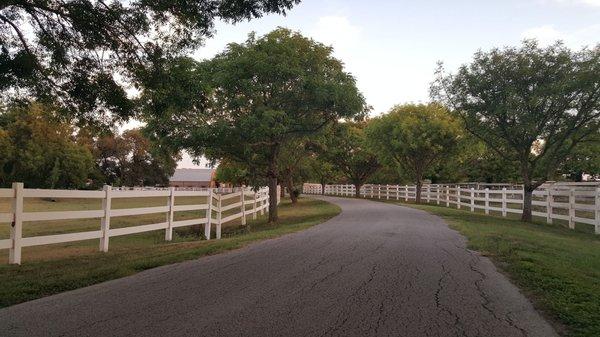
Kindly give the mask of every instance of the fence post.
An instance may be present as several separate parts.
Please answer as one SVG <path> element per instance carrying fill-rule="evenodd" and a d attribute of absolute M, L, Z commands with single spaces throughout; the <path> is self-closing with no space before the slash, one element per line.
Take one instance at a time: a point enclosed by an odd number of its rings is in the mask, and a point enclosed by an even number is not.
<path fill-rule="evenodd" d="M 213 195 L 213 189 L 211 188 L 210 187 L 209 192 L 207 205 L 206 216 L 205 230 L 204 231 L 206 240 L 210 240 L 211 234 L 212 213 Z"/>
<path fill-rule="evenodd" d="M 253 208 L 252 219 L 257 219 L 257 193 L 255 190 L 254 195 L 253 204 Z"/>
<path fill-rule="evenodd" d="M 264 197 L 265 197 L 265 191 L 263 190 L 261 194 L 261 199 L 264 199 L 260 202 L 261 204 L 261 215 L 263 215 L 265 214 L 265 210 L 266 200 Z"/>
<path fill-rule="evenodd" d="M 169 190 L 168 205 L 167 205 L 169 209 L 167 215 L 167 227 L 165 233 L 165 241 L 171 241 L 172 239 L 173 227 L 172 228 L 173 223 L 174 213 L 174 202 L 175 196 L 174 191 L 174 187 L 170 187 Z"/>
<path fill-rule="evenodd" d="M 428 205 L 430 202 L 430 194 L 431 188 L 430 190 L 430 185 L 427 185 L 426 194 L 427 192 L 426 197 L 426 201 Z"/>
<path fill-rule="evenodd" d="M 470 190 L 471 191 L 470 196 L 470 208 L 471 212 L 474 212 L 475 208 L 475 196 L 474 189 L 472 186 Z"/>
<path fill-rule="evenodd" d="M 404 185 L 405 198 L 405 202 L 408 202 L 409 198 L 409 194 L 408 185 Z"/>
<path fill-rule="evenodd" d="M 485 191 L 485 206 L 484 211 L 485 209 L 485 214 L 489 214 L 489 188 L 486 188 Z"/>
<path fill-rule="evenodd" d="M 600 234 L 600 187 L 596 188 L 595 205 L 595 234 Z"/>
<path fill-rule="evenodd" d="M 101 228 L 102 236 L 100 240 L 100 251 L 104 252 L 108 252 L 109 240 L 110 223 L 111 203 L 112 186 L 106 185 L 102 188 L 105 193 L 104 198 L 102 202 L 102 206 L 104 214 L 101 220 Z"/>
<path fill-rule="evenodd" d="M 381 199 L 381 185 L 378 184 L 377 186 L 378 190 L 378 199 Z"/>
<path fill-rule="evenodd" d="M 446 187 L 446 207 L 449 207 L 450 205 L 450 188 L 448 184 Z"/>
<path fill-rule="evenodd" d="M 437 205 L 440 205 L 440 200 L 441 198 L 440 193 L 440 189 L 439 184 L 436 184 L 436 201 Z"/>
<path fill-rule="evenodd" d="M 547 188 L 546 205 L 546 220 L 548 224 L 551 224 L 552 222 L 553 206 L 552 208 L 553 198 L 551 191 L 551 188 Z"/>
<path fill-rule="evenodd" d="M 386 184 L 386 200 L 389 200 L 389 184 Z"/>
<path fill-rule="evenodd" d="M 507 191 L 505 187 L 502 190 L 502 216 L 505 217 L 506 217 L 507 213 Z"/>
<path fill-rule="evenodd" d="M 218 196 L 217 201 L 218 201 L 217 206 L 217 215 L 216 234 L 216 239 L 221 239 L 221 235 L 222 213 L 221 209 L 222 207 L 222 194 L 220 193 L 216 196 Z"/>
<path fill-rule="evenodd" d="M 281 200 L 281 192 L 280 194 L 281 186 L 279 185 L 277 185 L 277 204 L 278 206 Z"/>
<path fill-rule="evenodd" d="M 241 223 L 242 225 L 246 225 L 246 221 L 245 206 L 244 195 L 245 193 L 243 188 L 241 188 L 240 192 L 241 210 L 242 215 L 241 219 Z"/>
<path fill-rule="evenodd" d="M 10 231 L 10 238 L 12 241 L 12 246 L 9 250 L 9 264 L 21 264 L 21 255 L 22 247 L 21 243 L 22 235 L 22 228 L 23 220 L 22 222 L 23 204 L 23 193 L 24 187 L 23 183 L 14 182 L 12 186 L 14 194 L 12 202 L 13 220 Z"/>
<path fill-rule="evenodd" d="M 574 230 L 575 226 L 574 218 L 575 216 L 575 200 L 574 189 L 571 188 L 569 191 L 569 228 Z"/>
<path fill-rule="evenodd" d="M 461 209 L 461 188 L 458 184 L 457 187 L 457 209 Z"/>

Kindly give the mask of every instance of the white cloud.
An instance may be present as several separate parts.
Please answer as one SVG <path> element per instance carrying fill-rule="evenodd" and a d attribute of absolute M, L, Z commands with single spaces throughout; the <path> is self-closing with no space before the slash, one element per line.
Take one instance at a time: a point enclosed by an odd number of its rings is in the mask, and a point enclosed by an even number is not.
<path fill-rule="evenodd" d="M 562 41 L 567 45 L 573 48 L 580 48 L 584 46 L 593 46 L 599 43 L 598 36 L 600 36 L 600 24 L 595 24 L 578 30 L 570 31 L 562 31 L 557 29 L 552 25 L 543 25 L 525 30 L 521 35 L 522 38 L 531 38 L 536 39 L 543 45 L 551 44 L 558 40 Z"/>
<path fill-rule="evenodd" d="M 347 17 L 341 16 L 325 16 L 319 18 L 314 28 L 308 31 L 308 34 L 316 40 L 325 44 L 333 46 L 335 51 L 341 54 L 346 54 L 353 47 L 358 45 L 360 39 L 361 31 L 360 27 L 351 24 Z"/>
<path fill-rule="evenodd" d="M 537 39 L 541 44 L 545 45 L 550 44 L 558 40 L 565 40 L 566 35 L 556 29 L 551 25 L 545 25 L 541 26 L 535 27 L 525 30 L 520 36 L 525 39 Z"/>

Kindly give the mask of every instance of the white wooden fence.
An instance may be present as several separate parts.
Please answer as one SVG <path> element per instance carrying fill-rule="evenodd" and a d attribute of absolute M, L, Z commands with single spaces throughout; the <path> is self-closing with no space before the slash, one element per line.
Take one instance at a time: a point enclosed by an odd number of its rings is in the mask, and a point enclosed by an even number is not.
<path fill-rule="evenodd" d="M 568 221 L 569 228 L 574 229 L 577 222 L 595 226 L 595 234 L 600 234 L 600 188 L 596 185 L 578 185 L 556 184 L 554 185 L 546 185 L 534 191 L 532 204 L 533 208 L 532 215 L 539 217 L 544 217 L 549 224 L 555 219 Z M 448 207 L 453 206 L 459 209 L 464 208 L 471 211 L 482 210 L 487 214 L 493 211 L 506 217 L 508 213 L 522 214 L 523 189 L 510 189 L 505 187 L 496 189 L 485 188 L 465 187 L 458 184 L 447 185 L 431 184 L 422 186 L 421 201 L 427 203 L 433 203 Z M 401 200 L 407 201 L 416 199 L 416 185 L 363 185 L 360 191 L 360 197 Z M 355 196 L 355 187 L 351 185 L 325 185 L 325 195 Z M 303 193 L 308 194 L 321 194 L 322 188 L 320 184 L 306 183 L 303 187 Z"/>
<path fill-rule="evenodd" d="M 104 252 L 108 251 L 110 237 L 160 230 L 165 230 L 165 240 L 171 241 L 174 228 L 195 225 L 204 225 L 205 238 L 210 240 L 211 226 L 215 225 L 217 239 L 221 239 L 221 225 L 228 222 L 241 218 L 241 223 L 245 225 L 247 216 L 257 217 L 257 213 L 264 214 L 269 205 L 268 188 L 261 188 L 257 192 L 247 188 L 226 194 L 216 189 L 208 189 L 201 191 L 178 190 L 174 188 L 159 190 L 114 190 L 108 185 L 102 191 L 27 189 L 21 183 L 13 183 L 12 189 L 0 189 L 0 198 L 10 198 L 12 206 L 9 213 L 0 213 L 0 223 L 11 223 L 10 238 L 0 240 L 0 249 L 9 249 L 9 264 L 21 264 L 21 248 L 27 247 L 93 239 L 100 239 L 100 250 Z M 23 222 L 40 221 L 85 219 L 100 218 L 99 230 L 64 234 L 23 237 Z M 25 198 L 54 198 L 59 199 L 89 198 L 102 200 L 102 209 L 92 210 L 24 212 L 24 202 Z M 133 216 L 156 213 L 165 213 L 165 222 L 120 228 L 110 228 L 111 217 Z M 166 202 L 164 206 L 118 209 L 111 209 L 111 200 L 121 198 L 146 198 L 149 197 L 165 197 Z M 206 197 L 206 203 L 180 205 L 176 204 L 176 197 Z M 174 221 L 174 212 L 199 211 L 199 218 L 178 221 Z M 224 216 L 224 212 L 238 209 L 236 213 Z"/>

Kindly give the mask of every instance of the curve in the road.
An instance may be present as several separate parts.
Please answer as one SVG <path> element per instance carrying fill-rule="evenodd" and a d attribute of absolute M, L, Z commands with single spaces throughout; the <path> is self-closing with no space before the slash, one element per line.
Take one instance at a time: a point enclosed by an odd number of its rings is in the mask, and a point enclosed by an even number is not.
<path fill-rule="evenodd" d="M 133 276 L 25 303 L 0 310 L 0 331 L 3 336 L 497 336 L 556 336 L 555 331 L 533 308 L 529 301 L 485 258 L 465 248 L 465 239 L 446 225 L 440 218 L 415 209 L 365 200 L 321 197 L 342 207 L 341 215 L 309 230 L 254 244 L 240 250 L 149 270 Z"/>

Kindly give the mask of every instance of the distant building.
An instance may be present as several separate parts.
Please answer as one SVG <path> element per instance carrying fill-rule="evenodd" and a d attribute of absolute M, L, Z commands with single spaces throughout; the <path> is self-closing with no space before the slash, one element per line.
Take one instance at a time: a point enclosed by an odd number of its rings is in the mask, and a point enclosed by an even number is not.
<path fill-rule="evenodd" d="M 183 168 L 185 169 L 176 169 L 173 175 L 170 179 L 169 186 L 174 187 L 190 187 L 203 188 L 216 187 L 215 180 L 215 170 L 207 168 L 195 169 Z"/>

